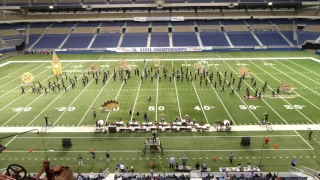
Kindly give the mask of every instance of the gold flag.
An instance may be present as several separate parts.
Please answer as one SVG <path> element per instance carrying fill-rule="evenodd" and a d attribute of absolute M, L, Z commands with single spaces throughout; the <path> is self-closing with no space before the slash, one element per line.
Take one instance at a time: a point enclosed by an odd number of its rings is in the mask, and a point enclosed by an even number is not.
<path fill-rule="evenodd" d="M 52 66 L 53 74 L 56 75 L 62 75 L 62 66 L 60 60 L 55 52 L 56 51 L 53 51 L 52 60 Z"/>

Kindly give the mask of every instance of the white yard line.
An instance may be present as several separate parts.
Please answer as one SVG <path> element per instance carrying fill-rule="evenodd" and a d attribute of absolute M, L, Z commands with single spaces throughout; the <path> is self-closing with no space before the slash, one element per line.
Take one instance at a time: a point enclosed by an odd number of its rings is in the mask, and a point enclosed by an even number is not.
<path fill-rule="evenodd" d="M 32 90 L 30 89 L 31 90 L 26 91 L 26 93 L 21 95 L 15 99 L 11 101 L 9 101 L 11 102 L 5 105 L 7 106 L 5 106 L 0 109 L 0 111 L 4 109 L 13 103 L 18 100 Z M 41 82 L 41 83 L 45 82 L 45 81 L 53 76 L 54 75 L 51 75 L 49 76 L 45 79 L 42 81 Z M 46 71 L 44 71 L 39 74 L 37 76 L 42 74 L 44 72 Z M 65 67 L 69 65 L 71 63 L 68 63 Z"/>
<path fill-rule="evenodd" d="M 114 71 L 109 77 L 109 78 L 105 84 L 101 89 L 100 91 L 91 104 L 88 109 L 83 116 L 77 126 L 81 126 L 80 125 L 86 116 L 87 114 L 90 110 L 91 109 L 92 109 L 93 104 L 94 104 L 100 95 L 103 91 L 104 89 L 107 85 L 110 80 L 110 78 L 111 80 L 114 74 Z"/>
<path fill-rule="evenodd" d="M 308 79 L 312 81 L 317 84 L 320 84 L 320 83 L 312 79 L 305 75 L 300 72 L 299 72 L 284 64 L 279 61 L 275 60 L 272 60 L 277 62 L 289 69 L 297 73 L 298 74 L 299 74 Z M 283 73 L 282 70 L 281 72 Z"/>
<path fill-rule="evenodd" d="M 132 113 L 130 119 L 130 124 L 132 122 L 134 113 L 135 111 L 137 101 L 140 90 L 141 84 L 142 84 L 142 80 L 140 79 L 139 85 L 136 96 L 134 104 L 132 111 Z M 144 78 L 145 72 L 143 68 L 142 78 Z M 144 67 L 146 67 L 148 61 L 147 60 L 145 65 L 144 63 Z M 138 78 L 140 78 L 139 76 Z"/>
<path fill-rule="evenodd" d="M 27 124 L 27 126 L 30 126 L 32 122 L 33 123 L 48 107 L 50 107 L 58 98 L 59 100 L 59 98 L 63 93 L 64 95 L 64 91 L 62 91 L 54 100 L 49 103 L 51 104 L 49 104 L 39 113 L 38 114 L 34 119 Z M 66 88 L 68 88 L 72 85 L 70 85 Z M 85 62 L 81 63 L 80 65 L 84 63 Z M 78 67 L 74 68 L 74 71 L 76 68 Z M 81 74 L 80 78 L 82 76 Z M 68 66 L 70 63 L 67 65 Z"/>
<path fill-rule="evenodd" d="M 286 74 L 280 70 L 273 66 L 270 66 L 275 69 L 279 72 L 283 74 L 296 82 L 305 87 L 311 91 L 319 96 L 320 96 L 320 94 L 308 87 L 295 79 L 290 76 Z M 264 62 L 266 61 L 261 60 Z"/>
<path fill-rule="evenodd" d="M 28 64 L 28 65 L 21 68 L 5 76 L 0 78 L 0 80 L 12 75 L 13 74 L 17 73 L 17 72 L 30 66 L 31 65 L 33 65 L 35 63 L 32 63 Z M 10 64 L 10 63 L 9 62 L 9 64 Z M 0 65 L 0 67 L 1 67 L 1 66 Z"/>
<path fill-rule="evenodd" d="M 11 63 L 9 60 L 8 62 L 7 62 L 0 64 L 0 68 L 1 67 L 5 66 Z"/>
<path fill-rule="evenodd" d="M 305 115 L 299 110 L 296 108 L 292 108 L 295 110 L 300 114 L 303 116 L 313 124 L 316 124 L 314 122 Z M 260 69 L 265 72 L 266 72 L 269 76 L 274 77 L 271 75 L 266 71 L 262 68 L 251 61 L 249 61 Z M 283 100 L 287 102 L 287 103 L 293 107 L 293 105 L 286 100 L 287 99 L 282 98 Z M 271 90 L 274 90 L 269 86 L 268 84 L 268 88 Z M 263 84 L 264 82 L 256 76 Z"/>
<path fill-rule="evenodd" d="M 320 74 L 317 73 L 309 69 L 298 64 L 293 62 L 294 61 L 286 60 L 289 62 L 295 64 L 295 65 L 300 67 L 310 72 L 312 72 L 312 73 L 317 75 L 320 76 Z"/>
<path fill-rule="evenodd" d="M 201 149 L 187 150 L 169 150 L 167 149 L 164 151 L 169 152 L 246 152 L 257 151 L 261 151 L 261 149 L 220 149 L 222 150 L 212 149 L 205 150 Z M 314 149 L 264 149 L 264 151 L 301 151 L 312 150 Z M 114 151 L 110 150 L 107 152 L 114 153 L 141 153 L 141 150 L 118 150 Z M 53 152 L 46 152 L 49 153 L 88 153 L 88 151 L 55 151 Z M 5 153 L 29 153 L 29 151 L 27 150 L 25 151 L 9 151 Z M 93 152 L 100 153 L 104 153 L 107 151 L 103 150 L 96 150 Z M 43 153 L 46 151 L 33 151 L 33 153 Z"/>
<path fill-rule="evenodd" d="M 286 59 L 294 60 L 301 60 L 310 59 L 315 61 L 320 62 L 320 60 L 317 59 L 313 57 L 275 57 L 271 58 L 265 57 L 267 58 L 201 58 L 201 60 L 232 60 L 230 61 L 237 60 L 249 60 L 247 59 L 254 60 L 275 60 L 273 59 L 282 60 L 288 60 Z M 99 59 L 101 60 L 61 60 L 61 62 L 106 62 L 110 61 L 112 62 L 116 62 L 120 61 L 117 59 L 103 60 Z M 28 60 L 26 61 L 9 61 L 12 63 L 28 63 L 33 62 L 37 63 L 46 62 L 51 62 L 51 60 Z M 168 58 L 170 59 L 162 59 L 162 61 L 173 61 L 171 60 L 178 61 L 196 61 L 200 59 L 198 58 L 186 58 L 176 59 L 172 59 Z M 145 59 L 129 59 L 125 60 L 128 62 L 130 61 L 143 62 L 144 60 Z M 146 59 L 146 60 L 151 61 L 154 59 Z"/>
<path fill-rule="evenodd" d="M 181 120 L 182 118 L 182 117 L 180 105 L 178 93 L 177 88 L 176 81 L 175 77 L 172 77 L 174 81 L 175 87 L 176 95 L 178 106 L 179 113 L 180 117 Z M 173 61 L 171 61 L 172 63 L 172 71 L 173 69 Z"/>
<path fill-rule="evenodd" d="M 234 120 L 231 115 L 227 109 L 225 105 L 216 91 L 211 82 L 210 84 L 211 88 L 213 89 L 220 102 L 224 108 L 226 112 L 230 118 L 233 123 L 233 125 L 237 125 L 236 124 Z M 210 82 L 208 77 L 207 76 L 207 80 Z M 212 60 L 211 62 L 213 63 Z"/>
<path fill-rule="evenodd" d="M 319 110 L 320 110 L 320 108 L 314 104 L 304 97 L 295 91 L 293 91 L 293 92 L 302 98 L 310 104 Z M 256 66 L 267 74 L 280 83 L 282 82 L 276 78 L 272 75 L 259 66 L 250 61 L 250 62 Z M 286 102 L 288 103 L 287 100 Z"/>
<path fill-rule="evenodd" d="M 61 118 L 68 110 L 73 104 L 81 95 L 88 86 L 89 88 L 89 86 L 94 80 L 93 78 L 81 91 L 76 97 L 69 105 L 66 109 L 58 118 L 53 124 L 54 126 Z M 81 78 L 83 74 L 82 74 L 77 78 L 79 79 Z M 71 86 L 70 84 L 69 87 Z"/>
<path fill-rule="evenodd" d="M 125 82 L 123 80 L 123 82 L 114 100 L 117 100 L 118 96 L 119 96 L 122 89 L 122 87 L 123 87 Z M 109 112 L 106 118 L 105 123 L 107 122 L 112 110 L 113 109 L 109 110 Z M 134 61 L 131 65 L 132 68 L 134 64 Z"/>
<path fill-rule="evenodd" d="M 243 104 L 250 112 L 255 118 L 260 125 L 261 123 L 258 117 L 256 116 L 243 99 L 237 92 L 236 89 L 234 92 L 239 98 L 242 102 Z M 221 76 L 222 77 L 226 78 L 227 77 L 223 77 L 225 76 L 219 71 L 219 72 Z M 214 66 L 216 69 L 216 70 L 220 70 L 216 67 L 215 63 Z M 227 82 L 229 81 L 227 80 L 226 80 Z"/>
<path fill-rule="evenodd" d="M 289 123 L 276 111 L 275 110 L 275 109 L 271 107 L 273 106 L 270 106 L 262 97 L 261 100 L 276 114 L 277 114 L 280 119 L 287 124 Z M 225 62 L 226 65 L 229 66 L 230 69 L 237 74 L 237 72 L 228 64 L 224 61 L 222 62 Z M 249 85 L 246 81 L 242 81 L 249 87 L 254 91 L 256 90 L 252 88 L 251 85 Z M 260 80 L 256 75 L 255 76 Z"/>
<path fill-rule="evenodd" d="M 203 107 L 200 99 L 195 86 L 193 80 L 192 82 L 193 88 L 197 97 L 199 103 L 204 116 L 206 120 L 207 124 L 210 124 L 206 115 Z M 185 60 L 185 64 L 188 64 L 186 62 Z"/>
<path fill-rule="evenodd" d="M 1 96 L 0 97 L 1 98 L 5 96 L 9 93 L 22 86 L 20 85 L 18 85 L 18 86 L 9 91 Z M 34 76 L 34 78 L 40 75 L 49 69 L 44 69 L 46 70 L 42 71 L 38 74 Z M 31 71 L 37 68 L 39 68 L 39 67 L 44 65 L 45 64 L 47 63 L 45 63 L 43 64 L 41 65 L 36 67 L 36 68 L 32 69 Z"/>
<path fill-rule="evenodd" d="M 299 136 L 300 136 L 300 137 L 313 151 L 313 148 L 301 135 L 295 130 L 293 131 Z"/>
<path fill-rule="evenodd" d="M 134 137 L 130 136 L 126 137 L 94 137 L 82 136 L 84 137 L 74 136 L 75 137 L 65 136 L 50 137 L 46 136 L 48 137 L 17 137 L 17 139 L 42 139 L 40 138 L 49 139 L 59 139 L 64 138 L 83 139 L 146 139 L 146 137 Z M 209 136 L 159 136 L 160 139 L 186 139 L 207 138 L 237 138 L 242 137 L 249 136 L 252 138 L 263 138 L 266 136 L 264 135 L 252 135 L 246 134 L 248 135 L 236 136 L 213 136 L 215 135 Z M 298 134 L 296 135 L 268 135 L 268 137 L 300 137 Z"/>
<path fill-rule="evenodd" d="M 157 77 L 157 81 L 156 96 L 156 100 L 155 115 L 155 121 L 158 122 L 158 94 L 159 86 L 159 82 L 160 70 L 159 73 Z"/>
<path fill-rule="evenodd" d="M 18 137 L 18 135 L 16 135 L 7 143 L 6 143 L 4 147 L 7 147 L 12 141 Z"/>

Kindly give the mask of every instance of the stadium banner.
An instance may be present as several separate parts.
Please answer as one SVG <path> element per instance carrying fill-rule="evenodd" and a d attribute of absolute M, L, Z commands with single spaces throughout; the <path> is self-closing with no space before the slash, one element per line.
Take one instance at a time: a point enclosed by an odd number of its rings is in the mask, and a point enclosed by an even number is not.
<path fill-rule="evenodd" d="M 64 51 L 68 51 L 68 49 L 56 49 L 53 51 L 59 52 Z"/>
<path fill-rule="evenodd" d="M 116 49 L 116 52 L 180 52 L 197 51 L 202 51 L 202 48 L 198 47 L 149 47 L 151 48 L 145 47 L 141 47 L 143 48 L 120 48 Z M 110 49 L 109 49 L 107 50 L 112 50 Z"/>
<path fill-rule="evenodd" d="M 175 17 L 134 17 L 134 21 L 144 22 L 149 21 L 184 21 L 184 17 L 182 16 L 179 16 Z"/>

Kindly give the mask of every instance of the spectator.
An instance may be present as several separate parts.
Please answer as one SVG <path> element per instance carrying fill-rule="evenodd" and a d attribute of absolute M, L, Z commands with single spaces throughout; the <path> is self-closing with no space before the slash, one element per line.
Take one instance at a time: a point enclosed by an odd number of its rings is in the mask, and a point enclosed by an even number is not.
<path fill-rule="evenodd" d="M 296 165 L 296 160 L 294 156 L 291 162 L 291 167 L 295 167 Z"/>
<path fill-rule="evenodd" d="M 235 156 L 232 151 L 229 155 L 229 159 L 231 164 L 233 163 L 233 160 Z"/>
<path fill-rule="evenodd" d="M 132 165 L 130 168 L 130 172 L 133 173 L 134 173 L 134 169 Z"/>
<path fill-rule="evenodd" d="M 202 164 L 201 168 L 204 170 L 208 169 L 207 168 L 207 167 L 205 160 Z"/>
<path fill-rule="evenodd" d="M 198 161 L 195 166 L 195 169 L 198 170 L 200 169 L 200 165 Z"/>
<path fill-rule="evenodd" d="M 95 178 L 92 172 L 91 172 L 89 176 L 89 180 L 94 180 Z"/>
<path fill-rule="evenodd" d="M 188 160 L 188 159 L 185 154 L 183 158 L 182 157 L 182 162 L 183 166 L 186 166 L 186 164 Z"/>
<path fill-rule="evenodd" d="M 120 164 L 118 162 L 116 165 L 116 170 L 119 169 L 120 169 Z"/>
<path fill-rule="evenodd" d="M 122 162 L 121 164 L 120 162 L 120 168 L 121 172 L 125 172 L 125 167 Z"/>
<path fill-rule="evenodd" d="M 170 159 L 169 160 L 169 168 L 173 168 L 172 169 L 174 168 L 175 158 L 171 155 Z"/>
<path fill-rule="evenodd" d="M 109 163 L 110 161 L 110 155 L 107 150 L 106 155 L 106 162 Z"/>
<path fill-rule="evenodd" d="M 271 172 L 270 172 L 265 176 L 270 179 L 272 176 Z"/>

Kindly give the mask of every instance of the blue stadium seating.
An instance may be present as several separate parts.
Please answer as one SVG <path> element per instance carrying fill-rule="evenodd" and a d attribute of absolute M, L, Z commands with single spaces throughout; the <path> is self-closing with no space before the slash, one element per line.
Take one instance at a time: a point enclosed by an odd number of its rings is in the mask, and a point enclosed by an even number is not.
<path fill-rule="evenodd" d="M 79 22 L 77 25 L 77 27 L 98 27 L 100 23 L 101 22 Z"/>
<path fill-rule="evenodd" d="M 192 25 L 190 26 L 194 25 L 194 22 L 192 21 L 172 21 L 171 24 L 173 26 L 182 26 L 186 25 L 187 26 Z"/>
<path fill-rule="evenodd" d="M 239 2 L 248 2 L 255 3 L 260 2 L 258 3 L 263 2 L 264 2 L 264 0 L 242 0 Z"/>
<path fill-rule="evenodd" d="M 314 20 L 300 19 L 296 19 L 296 24 L 312 25 L 320 25 L 320 20 Z"/>
<path fill-rule="evenodd" d="M 233 2 L 237 2 L 237 0 L 214 0 L 215 3 L 220 3 Z"/>
<path fill-rule="evenodd" d="M 17 29 L 26 28 L 26 24 L 22 24 L 18 23 L 19 24 L 0 24 L 0 30 L 9 29 Z"/>
<path fill-rule="evenodd" d="M 177 33 L 172 33 L 172 39 L 174 48 L 175 47 L 192 46 L 199 46 L 198 40 L 195 33 L 193 32 L 175 32 Z"/>
<path fill-rule="evenodd" d="M 303 45 L 305 41 L 310 40 L 315 40 L 320 36 L 320 32 L 305 32 L 301 31 L 299 32 L 298 33 L 298 37 L 299 45 Z"/>
<path fill-rule="evenodd" d="M 6 36 L 0 37 L 4 40 L 17 39 L 25 39 L 25 35 L 18 35 L 16 36 Z"/>
<path fill-rule="evenodd" d="M 293 45 L 297 45 L 297 41 L 295 40 L 294 40 L 293 36 L 293 32 L 291 31 L 283 31 L 281 32 Z"/>
<path fill-rule="evenodd" d="M 113 48 L 117 47 L 120 38 L 120 34 L 118 33 L 106 33 L 102 34 L 97 34 L 97 35 L 91 47 L 92 48 Z"/>
<path fill-rule="evenodd" d="M 31 23 L 30 26 L 32 28 L 43 28 L 48 27 L 52 24 L 50 23 Z"/>
<path fill-rule="evenodd" d="M 140 22 L 132 21 L 128 21 L 127 24 L 127 26 L 148 26 L 149 24 L 149 22 Z"/>
<path fill-rule="evenodd" d="M 152 33 L 151 36 L 151 41 L 150 46 L 153 47 L 167 47 L 171 46 L 169 44 L 169 38 L 168 33 Z"/>
<path fill-rule="evenodd" d="M 150 0 L 152 1 L 136 1 L 135 4 L 153 4 L 156 2 L 154 1 Z"/>
<path fill-rule="evenodd" d="M 229 46 L 229 44 L 223 32 L 201 32 L 200 35 L 203 46 Z"/>
<path fill-rule="evenodd" d="M 292 24 L 293 23 L 292 20 L 286 19 L 272 19 L 271 22 L 275 24 Z"/>
<path fill-rule="evenodd" d="M 78 2 L 61 2 L 63 3 L 58 3 L 59 6 L 65 6 L 67 5 L 72 6 L 76 6 L 81 4 Z"/>
<path fill-rule="evenodd" d="M 7 3 L 6 6 L 27 6 L 30 4 L 28 3 Z"/>
<path fill-rule="evenodd" d="M 147 47 L 147 45 L 148 33 L 125 33 L 123 37 L 122 44 L 121 42 L 121 47 Z"/>
<path fill-rule="evenodd" d="M 66 37 L 68 35 L 66 34 L 45 34 L 40 40 L 33 48 L 35 49 L 39 49 L 54 48 L 58 48 Z"/>
<path fill-rule="evenodd" d="M 188 3 L 210 3 L 213 1 L 209 0 L 188 0 Z"/>
<path fill-rule="evenodd" d="M 104 22 L 102 23 L 102 27 L 107 26 L 123 26 L 124 24 L 124 22 L 117 21 L 115 22 Z"/>
<path fill-rule="evenodd" d="M 270 24 L 269 20 L 244 20 L 249 24 Z"/>
<path fill-rule="evenodd" d="M 33 44 L 34 43 L 36 42 L 41 35 L 30 35 L 29 38 L 29 44 L 26 44 L 26 48 L 30 48 Z"/>
<path fill-rule="evenodd" d="M 283 39 L 281 35 L 277 32 L 255 32 L 256 35 L 259 39 L 262 44 L 266 46 L 274 46 L 274 45 L 278 46 L 289 45 L 285 39 Z"/>
<path fill-rule="evenodd" d="M 71 34 L 63 46 L 63 48 L 87 48 L 92 39 L 94 35 L 95 34 Z"/>
<path fill-rule="evenodd" d="M 106 2 L 85 2 L 82 4 L 87 5 L 91 5 L 95 4 L 100 5 L 98 4 L 102 5 L 100 4 L 106 4 Z"/>
<path fill-rule="evenodd" d="M 227 32 L 228 36 L 231 42 L 234 46 L 257 46 L 259 45 L 257 41 L 255 39 L 250 32 Z"/>
<path fill-rule="evenodd" d="M 165 3 L 169 3 L 167 4 L 174 3 L 183 3 L 186 1 L 182 0 L 165 0 Z"/>
<path fill-rule="evenodd" d="M 217 20 L 198 20 L 195 22 L 199 25 L 219 25 L 219 21 Z"/>
<path fill-rule="evenodd" d="M 244 21 L 240 20 L 221 20 L 221 23 L 225 25 L 244 25 Z"/>
<path fill-rule="evenodd" d="M 116 2 L 118 1 L 114 2 L 109 2 L 109 4 L 132 4 L 132 1 L 124 1 Z"/>
<path fill-rule="evenodd" d="M 52 28 L 57 27 L 71 27 L 75 25 L 75 23 L 73 22 L 65 22 L 63 23 L 54 23 L 52 27 Z"/>

